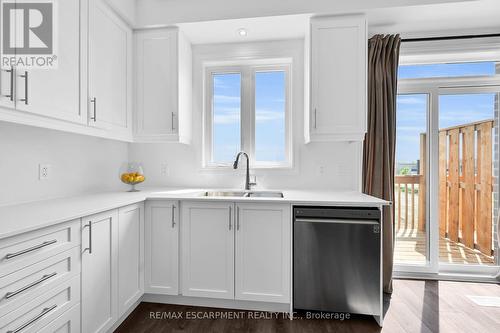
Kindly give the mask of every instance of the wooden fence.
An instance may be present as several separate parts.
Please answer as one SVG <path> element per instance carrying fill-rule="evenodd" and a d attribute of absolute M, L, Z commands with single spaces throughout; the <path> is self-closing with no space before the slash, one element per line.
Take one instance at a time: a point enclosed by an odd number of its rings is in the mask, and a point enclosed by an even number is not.
<path fill-rule="evenodd" d="M 440 236 L 448 238 L 453 241 L 459 242 L 470 248 L 476 248 L 489 257 L 492 253 L 492 195 L 493 191 L 492 156 L 493 133 L 494 123 L 493 119 L 480 122 L 463 125 L 440 130 L 439 135 L 439 194 Z"/>
<path fill-rule="evenodd" d="M 493 119 L 439 130 L 439 216 L 440 224 L 439 228 L 440 236 L 461 243 L 470 248 L 476 248 L 488 256 L 492 256 L 492 240 L 493 216 L 492 211 L 493 177 L 492 142 L 494 123 Z M 425 174 L 426 138 L 425 134 L 421 134 L 420 141 L 420 169 L 418 175 L 396 175 L 395 180 L 395 224 L 396 228 L 425 230 L 426 186 Z"/>

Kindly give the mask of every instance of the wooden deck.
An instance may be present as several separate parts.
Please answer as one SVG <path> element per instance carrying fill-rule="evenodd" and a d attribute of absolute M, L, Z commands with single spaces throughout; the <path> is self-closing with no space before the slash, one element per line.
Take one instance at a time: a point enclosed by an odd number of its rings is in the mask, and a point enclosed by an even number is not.
<path fill-rule="evenodd" d="M 410 263 L 418 263 L 425 262 L 426 246 L 425 233 L 416 229 L 400 229 L 396 232 L 395 255 L 395 263 L 399 264 Z M 494 258 L 487 256 L 476 250 L 471 249 L 462 244 L 440 237 L 439 258 L 441 263 L 459 264 L 490 265 L 494 265 Z"/>

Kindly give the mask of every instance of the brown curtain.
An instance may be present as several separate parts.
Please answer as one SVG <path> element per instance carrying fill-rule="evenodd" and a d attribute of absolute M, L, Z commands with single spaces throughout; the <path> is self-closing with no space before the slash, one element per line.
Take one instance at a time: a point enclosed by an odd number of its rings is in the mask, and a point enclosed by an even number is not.
<path fill-rule="evenodd" d="M 363 192 L 392 202 L 394 193 L 394 180 L 395 158 L 397 75 L 400 44 L 401 40 L 399 35 L 376 35 L 368 41 L 368 114 L 367 133 L 365 137 L 363 161 Z M 394 243 L 394 234 L 393 229 L 394 213 L 392 205 L 384 208 L 383 217 L 383 278 L 384 292 L 392 293 L 392 278 Z"/>

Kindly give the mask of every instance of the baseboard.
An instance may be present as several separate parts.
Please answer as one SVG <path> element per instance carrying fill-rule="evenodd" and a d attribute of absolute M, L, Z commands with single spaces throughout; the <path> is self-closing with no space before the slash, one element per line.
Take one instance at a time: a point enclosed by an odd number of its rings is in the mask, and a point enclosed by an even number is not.
<path fill-rule="evenodd" d="M 142 301 L 142 297 L 140 297 L 126 312 L 122 315 L 108 331 L 108 333 L 111 333 L 115 331 L 136 308 Z"/>
<path fill-rule="evenodd" d="M 448 281 L 465 282 L 488 283 L 493 283 L 498 284 L 499 282 L 498 278 L 492 276 L 470 275 L 461 274 L 443 273 L 438 274 L 430 273 L 419 273 L 411 272 L 413 273 L 403 272 L 393 272 L 393 279 L 401 279 L 424 280 L 431 280 Z"/>
<path fill-rule="evenodd" d="M 281 312 L 288 313 L 290 312 L 290 303 L 275 303 L 251 301 L 232 300 L 209 298 L 192 297 L 177 295 L 144 294 L 141 301 L 146 302 L 167 304 L 186 305 L 205 307 L 216 308 L 236 309 L 240 310 L 261 311 Z"/>

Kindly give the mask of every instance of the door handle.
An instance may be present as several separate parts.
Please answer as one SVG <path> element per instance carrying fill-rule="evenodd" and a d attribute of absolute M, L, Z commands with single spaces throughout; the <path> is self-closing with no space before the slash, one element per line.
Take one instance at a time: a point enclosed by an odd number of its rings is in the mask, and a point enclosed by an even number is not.
<path fill-rule="evenodd" d="M 233 229 L 232 228 L 232 208 L 233 207 L 229 206 L 229 230 Z"/>
<path fill-rule="evenodd" d="M 171 218 L 172 216 L 171 222 L 172 220 L 172 228 L 174 228 L 176 223 L 175 220 L 175 210 L 176 206 L 174 205 L 172 205 L 172 214 Z"/>
<path fill-rule="evenodd" d="M 90 255 L 91 253 L 92 255 L 92 221 L 88 221 L 90 222 L 84 226 L 84 228 L 87 227 L 89 228 L 89 246 L 82 251 L 84 252 L 88 250 Z"/>
<path fill-rule="evenodd" d="M 4 70 L 5 72 L 10 73 L 10 92 L 7 96 L 6 94 L 5 97 L 9 98 L 12 103 L 14 100 L 14 68 L 12 68 L 8 70 Z"/>
<path fill-rule="evenodd" d="M 6 299 L 9 299 L 27 290 L 32 288 L 49 279 L 57 275 L 57 272 L 54 272 L 54 273 L 43 275 L 40 279 L 33 282 L 15 291 L 6 293 L 5 296 Z"/>
<path fill-rule="evenodd" d="M 58 306 L 55 304 L 50 307 L 44 308 L 41 313 L 34 317 L 24 324 L 13 330 L 10 330 L 6 332 L 8 333 L 17 333 L 22 331 L 27 327 L 39 320 L 44 316 L 56 308 Z"/>
<path fill-rule="evenodd" d="M 314 128 L 317 129 L 317 108 L 315 108 L 314 111 Z"/>
<path fill-rule="evenodd" d="M 96 110 L 97 98 L 95 97 L 93 98 L 92 98 L 90 102 L 93 104 L 93 117 L 89 118 L 92 120 L 93 120 L 95 123 L 97 118 L 96 115 Z"/>
<path fill-rule="evenodd" d="M 28 97 L 29 95 L 28 89 L 29 83 L 29 75 L 28 71 L 25 71 L 24 74 L 20 75 L 20 77 L 25 79 L 24 85 L 25 87 L 25 97 L 21 99 L 20 100 L 20 101 L 25 103 L 25 105 L 28 105 L 29 103 Z"/>
<path fill-rule="evenodd" d="M 236 208 L 236 228 L 238 232 L 240 229 L 240 221 L 239 212 L 240 210 L 238 206 Z"/>
<path fill-rule="evenodd" d="M 174 125 L 174 112 L 171 112 L 171 130 L 173 131 L 175 130 Z"/>

